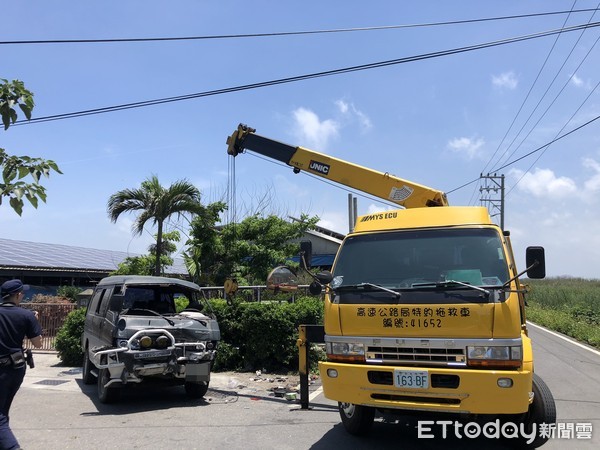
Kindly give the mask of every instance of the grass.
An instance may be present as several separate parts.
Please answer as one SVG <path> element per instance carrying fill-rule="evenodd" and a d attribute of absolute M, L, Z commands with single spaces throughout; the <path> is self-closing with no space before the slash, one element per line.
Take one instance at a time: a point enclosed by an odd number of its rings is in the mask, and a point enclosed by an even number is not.
<path fill-rule="evenodd" d="M 574 278 L 551 278 L 544 280 L 525 280 L 525 284 L 529 285 L 530 291 L 526 298 L 528 305 L 526 309 L 527 319 L 538 324 L 567 335 L 600 349 L 600 280 L 590 280 Z"/>

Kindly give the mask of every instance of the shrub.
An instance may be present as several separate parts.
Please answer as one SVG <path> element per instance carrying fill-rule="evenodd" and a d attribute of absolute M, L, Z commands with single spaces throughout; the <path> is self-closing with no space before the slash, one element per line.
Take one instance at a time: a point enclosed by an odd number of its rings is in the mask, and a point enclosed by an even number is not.
<path fill-rule="evenodd" d="M 77 295 L 83 290 L 79 288 L 80 287 L 65 285 L 64 285 L 57 288 L 57 295 L 68 299 L 72 302 L 75 303 L 77 300 Z"/>
<path fill-rule="evenodd" d="M 243 361 L 238 348 L 231 345 L 226 342 L 221 341 L 219 344 L 217 353 L 213 369 L 215 371 L 238 370 L 242 370 Z"/>
<path fill-rule="evenodd" d="M 81 346 L 81 336 L 83 332 L 86 308 L 80 308 L 74 310 L 68 314 L 63 325 L 59 330 L 56 337 L 55 346 L 58 352 L 58 356 L 65 365 L 70 366 L 81 366 L 83 361 L 83 352 Z"/>
<path fill-rule="evenodd" d="M 294 303 L 282 302 L 236 303 L 229 305 L 223 300 L 212 300 L 211 305 L 217 317 L 221 333 L 222 342 L 217 353 L 219 364 L 215 366 L 215 370 L 246 370 L 289 371 L 298 369 L 298 348 L 296 344 L 298 337 L 298 326 L 302 324 L 322 324 L 323 312 L 322 300 L 312 297 L 300 297 Z M 319 350 L 311 350 L 311 363 L 320 358 Z M 223 356 L 218 356 L 221 351 Z"/>

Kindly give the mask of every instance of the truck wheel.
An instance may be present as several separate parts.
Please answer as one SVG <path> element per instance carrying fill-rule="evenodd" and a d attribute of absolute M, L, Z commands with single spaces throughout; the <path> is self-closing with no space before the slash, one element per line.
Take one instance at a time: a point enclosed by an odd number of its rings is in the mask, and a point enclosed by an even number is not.
<path fill-rule="evenodd" d="M 543 424 L 551 425 L 556 423 L 556 408 L 554 399 L 550 390 L 542 379 L 534 373 L 532 387 L 534 395 L 534 399 L 523 419 L 524 426 L 527 434 L 531 434 L 535 426 L 535 439 L 528 444 L 524 438 L 519 438 L 516 448 L 525 449 L 534 449 L 539 447 L 548 441 L 549 436 L 540 436 L 540 425 Z M 546 430 L 550 431 L 548 426 Z"/>
<path fill-rule="evenodd" d="M 348 403 L 344 403 L 338 402 L 338 407 L 342 422 L 347 432 L 354 435 L 363 435 L 369 431 L 374 421 L 375 413 L 375 409 L 370 407 L 361 406 Z"/>
<path fill-rule="evenodd" d="M 83 356 L 83 360 L 82 379 L 84 384 L 88 385 L 92 384 L 96 381 L 96 377 L 93 375 L 92 370 L 96 368 L 89 358 L 89 351 L 87 345 Z"/>
<path fill-rule="evenodd" d="M 99 370 L 98 379 L 98 395 L 100 402 L 106 404 L 115 402 L 119 399 L 121 390 L 120 388 L 112 386 L 106 388 L 106 383 L 110 382 L 110 374 L 108 368 L 104 368 Z"/>
<path fill-rule="evenodd" d="M 185 390 L 187 395 L 192 398 L 203 398 L 206 393 L 208 389 L 209 383 L 207 382 L 193 383 L 195 382 L 185 382 Z"/>

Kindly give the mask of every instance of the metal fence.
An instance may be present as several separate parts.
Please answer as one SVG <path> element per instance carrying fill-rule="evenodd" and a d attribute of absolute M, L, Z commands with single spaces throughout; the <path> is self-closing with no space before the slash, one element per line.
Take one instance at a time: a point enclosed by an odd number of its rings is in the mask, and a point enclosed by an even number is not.
<path fill-rule="evenodd" d="M 270 290 L 264 285 L 257 285 L 255 286 L 239 286 L 235 295 L 244 301 L 257 302 L 275 300 L 281 300 L 282 293 L 277 294 Z M 202 287 L 201 290 L 205 298 L 213 299 L 214 298 L 226 298 L 225 288 L 222 286 L 215 286 L 213 287 Z M 297 291 L 289 293 L 286 295 L 293 298 L 297 295 L 309 295 L 308 285 L 299 285 Z"/>
<path fill-rule="evenodd" d="M 42 348 L 39 350 L 55 350 L 55 341 L 58 331 L 63 325 L 68 314 L 76 308 L 76 304 L 62 304 L 40 303 L 21 303 L 21 307 L 38 312 L 38 320 L 42 328 Z M 25 340 L 25 348 L 32 348 L 31 341 Z"/>

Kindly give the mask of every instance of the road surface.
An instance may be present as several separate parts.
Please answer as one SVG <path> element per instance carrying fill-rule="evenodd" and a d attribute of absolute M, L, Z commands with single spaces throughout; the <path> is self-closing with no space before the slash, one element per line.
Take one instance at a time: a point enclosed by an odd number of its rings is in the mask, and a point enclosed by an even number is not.
<path fill-rule="evenodd" d="M 403 418 L 399 423 L 386 417 L 377 419 L 370 436 L 359 438 L 348 435 L 342 427 L 335 404 L 321 396 L 317 385 L 312 386 L 311 408 L 303 411 L 298 404 L 270 395 L 265 389 L 233 388 L 229 378 L 214 374 L 206 400 L 188 400 L 180 387 L 159 391 L 138 389 L 129 391 L 117 405 L 102 405 L 96 399 L 95 386 L 82 385 L 81 368 L 61 368 L 55 355 L 37 354 L 36 368 L 27 372 L 26 379 L 13 404 L 11 412 L 11 426 L 23 448 L 30 450 L 97 449 L 223 449 L 328 449 L 343 448 L 362 449 L 396 448 L 411 449 L 475 449 L 484 447 L 488 450 L 507 448 L 495 441 L 454 437 L 450 432 L 448 439 L 419 439 L 417 433 L 417 418 Z M 563 435 L 549 441 L 543 449 L 600 449 L 600 353 L 532 325 L 529 330 L 534 342 L 535 370 L 549 386 L 556 400 L 558 419 Z M 577 439 L 576 424 L 592 424 L 592 439 Z"/>

